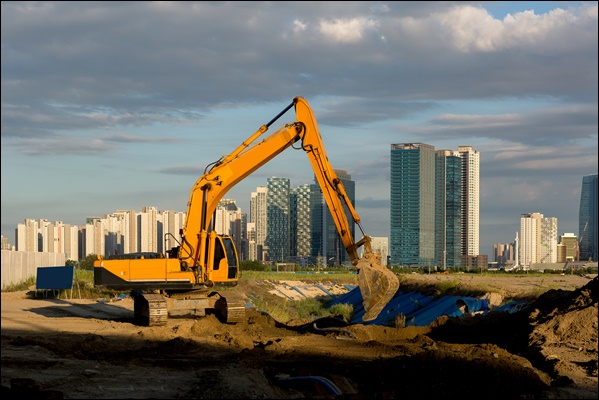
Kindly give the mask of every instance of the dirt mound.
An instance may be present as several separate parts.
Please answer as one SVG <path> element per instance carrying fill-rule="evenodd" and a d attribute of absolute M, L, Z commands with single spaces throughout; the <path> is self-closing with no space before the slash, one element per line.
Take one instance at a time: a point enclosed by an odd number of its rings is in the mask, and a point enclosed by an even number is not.
<path fill-rule="evenodd" d="M 4 398 L 202 398 L 227 399 L 324 398 L 355 399 L 439 397 L 509 399 L 532 398 L 536 399 L 597 398 L 597 281 L 596 277 L 575 290 L 550 290 L 517 313 L 498 312 L 457 318 L 441 317 L 428 326 L 399 328 L 348 323 L 338 316 L 310 321 L 290 321 L 283 323 L 256 309 L 249 309 L 245 321 L 232 325 L 224 324 L 211 314 L 197 319 L 169 318 L 166 327 L 140 327 L 133 324 L 131 299 L 101 305 L 83 301 L 35 300 L 2 297 L 2 392 Z"/>
<path fill-rule="evenodd" d="M 512 314 L 499 312 L 493 312 L 483 318 L 475 317 L 453 319 L 443 318 L 444 324 L 437 320 L 437 326 L 427 335 L 435 340 L 454 343 L 493 343 L 514 354 L 520 354 L 532 362 L 535 367 L 549 374 L 555 391 L 564 393 L 551 398 L 586 398 L 591 392 L 597 393 L 598 308 L 599 284 L 597 276 L 583 287 L 573 291 L 551 290 L 543 294 L 521 311 Z"/>

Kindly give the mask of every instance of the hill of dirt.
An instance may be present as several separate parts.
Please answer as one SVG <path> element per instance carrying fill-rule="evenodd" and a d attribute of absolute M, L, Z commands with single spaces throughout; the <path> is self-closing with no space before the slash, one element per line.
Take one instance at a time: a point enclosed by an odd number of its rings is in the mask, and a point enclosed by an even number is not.
<path fill-rule="evenodd" d="M 2 355 L 1 370 L 3 398 L 160 399 L 292 399 L 299 398 L 376 399 L 404 398 L 585 399 L 598 398 L 597 381 L 598 277 L 577 279 L 561 277 L 555 288 L 546 291 L 522 310 L 513 314 L 500 312 L 456 318 L 441 317 L 428 326 L 399 328 L 347 323 L 335 317 L 306 321 L 278 321 L 257 309 L 249 308 L 246 320 L 236 324 L 224 324 L 214 315 L 197 318 L 169 318 L 167 325 L 160 327 L 140 327 L 133 324 L 132 299 L 106 303 L 88 300 L 33 298 L 25 292 L 2 293 Z M 518 288 L 523 281 L 502 284 L 503 293 L 513 293 L 547 285 L 547 277 Z M 262 284 L 248 282 L 238 289 L 247 297 L 268 295 Z M 446 279 L 437 275 L 426 279 Z M 413 281 L 401 280 L 407 287 Z"/>

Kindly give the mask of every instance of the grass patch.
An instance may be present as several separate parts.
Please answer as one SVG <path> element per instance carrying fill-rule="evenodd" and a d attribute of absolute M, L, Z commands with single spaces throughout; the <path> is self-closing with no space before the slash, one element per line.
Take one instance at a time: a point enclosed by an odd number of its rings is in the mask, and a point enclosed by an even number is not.
<path fill-rule="evenodd" d="M 332 282 L 336 283 L 340 282 L 344 283 L 357 285 L 358 281 L 358 275 L 347 271 L 333 271 L 330 273 L 320 273 L 317 271 L 311 271 L 304 273 L 264 271 L 255 271 L 249 270 L 247 271 L 242 271 L 239 279 L 241 285 L 243 280 L 262 280 L 279 281 L 288 280 L 310 282 Z"/>
<path fill-rule="evenodd" d="M 25 280 L 18 283 L 14 284 L 7 285 L 7 287 L 2 289 L 2 291 L 11 292 L 27 290 L 30 288 L 28 287 L 34 286 L 36 282 L 36 278 L 32 276 Z"/>

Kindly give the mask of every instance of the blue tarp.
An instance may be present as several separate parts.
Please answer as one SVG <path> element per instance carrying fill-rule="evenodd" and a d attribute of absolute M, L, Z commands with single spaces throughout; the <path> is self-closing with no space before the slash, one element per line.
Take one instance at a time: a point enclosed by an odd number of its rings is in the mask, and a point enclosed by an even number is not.
<path fill-rule="evenodd" d="M 529 303 L 525 302 L 521 302 L 512 301 L 502 306 L 495 308 L 494 311 L 501 311 L 505 312 L 514 313 L 519 311 L 527 307 Z"/>
<path fill-rule="evenodd" d="M 354 308 L 354 315 L 349 323 L 362 323 L 368 325 L 390 325 L 399 314 L 405 316 L 405 326 L 426 326 L 441 316 L 459 317 L 466 313 L 486 313 L 490 311 L 488 300 L 465 296 L 444 296 L 436 298 L 432 296 L 428 296 L 415 292 L 404 292 L 398 291 L 395 295 L 382 310 L 377 318 L 371 321 L 362 322 L 364 313 L 362 296 L 358 286 L 332 301 L 329 306 L 336 304 L 351 304 Z"/>

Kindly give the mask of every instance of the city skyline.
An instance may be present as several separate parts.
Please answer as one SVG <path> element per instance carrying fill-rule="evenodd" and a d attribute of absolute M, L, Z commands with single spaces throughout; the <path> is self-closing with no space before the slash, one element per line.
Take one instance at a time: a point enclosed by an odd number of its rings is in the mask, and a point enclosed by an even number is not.
<path fill-rule="evenodd" d="M 67 259 L 81 260 L 90 254 L 124 254 L 134 252 L 156 252 L 164 254 L 174 245 L 171 241 L 171 234 L 177 237 L 179 228 L 184 226 L 185 212 L 173 210 L 159 210 L 152 206 L 146 206 L 139 210 L 118 210 L 100 217 L 87 219 L 86 225 L 69 225 L 56 221 L 27 219 L 18 226 L 19 245 L 17 251 L 40 251 L 54 252 L 63 250 L 67 255 Z M 494 255 L 488 262 L 498 262 L 501 266 L 564 262 L 570 257 L 570 261 L 576 261 L 579 237 L 572 233 L 557 235 L 555 218 L 545 218 L 541 213 L 521 214 L 520 225 L 520 235 L 515 238 L 514 242 L 494 244 Z M 254 222 L 250 223 L 247 215 L 241 211 L 234 200 L 223 198 L 215 212 L 217 232 L 233 236 L 241 260 L 259 260 L 256 251 L 252 251 L 252 241 L 256 241 Z M 326 258 L 335 252 L 316 257 L 311 245 L 303 251 L 296 245 L 283 255 L 283 261 L 290 260 L 318 263 L 320 258 Z M 380 254 L 389 255 L 388 237 L 372 237 L 374 246 Z M 444 261 L 432 261 L 434 265 L 443 268 L 470 268 L 472 266 L 449 263 L 443 266 Z M 346 257 L 335 255 L 329 259 L 339 263 L 349 262 Z M 322 240 L 304 236 L 303 240 L 319 246 Z M 303 215 L 310 220 L 320 220 L 322 214 L 318 213 L 314 215 Z M 556 248 L 565 244 L 570 250 L 561 255 Z M 518 248 L 521 256 L 505 254 L 504 250 L 513 251 Z M 299 245 L 302 229 L 296 226 L 297 240 Z M 278 257 L 266 256 L 267 260 L 261 261 L 281 261 Z M 268 219 L 261 222 L 262 226 L 271 225 Z M 324 203 L 319 203 L 320 211 L 327 207 Z M 423 267 L 419 261 L 409 266 Z M 401 262 L 397 263 L 391 260 L 391 265 L 406 265 Z M 535 229 L 530 227 L 536 221 L 540 221 Z M 248 237 L 241 235 L 243 231 L 248 231 Z M 487 256 L 477 262 L 487 262 Z M 291 208 L 299 207 L 293 213 L 303 206 L 297 204 Z M 317 185 L 309 185 L 317 192 Z M 290 199 L 295 195 L 289 192 Z M 317 209 L 311 208 L 310 214 Z M 581 215 L 586 212 L 582 207 Z M 290 219 L 299 218 L 298 214 Z M 267 187 L 258 187 L 258 191 Z M 261 245 L 255 242 L 253 246 Z M 594 196 L 596 200 L 596 188 Z"/>
<path fill-rule="evenodd" d="M 185 210 L 190 189 L 205 167 L 231 151 L 285 108 L 296 95 L 304 97 L 314 110 L 332 167 L 348 171 L 355 183 L 356 208 L 366 233 L 374 237 L 390 237 L 390 143 L 423 142 L 442 150 L 468 145 L 480 152 L 480 253 L 492 256 L 494 243 L 511 243 L 519 230 L 520 214 L 538 212 L 558 220 L 558 234 L 577 233 L 582 177 L 597 173 L 597 2 L 359 2 L 279 3 L 243 2 L 2 2 L 2 147 L 2 235 L 14 242 L 14 228 L 28 217 L 80 225 L 88 216 L 104 215 L 118 209 L 137 209 L 150 205 L 162 210 Z M 247 213 L 251 191 L 272 176 L 286 176 L 296 185 L 313 183 L 313 173 L 303 151 L 288 150 L 242 181 L 227 194 Z M 288 113 L 281 124 L 294 121 Z M 164 29 L 154 29 L 158 19 Z"/>

